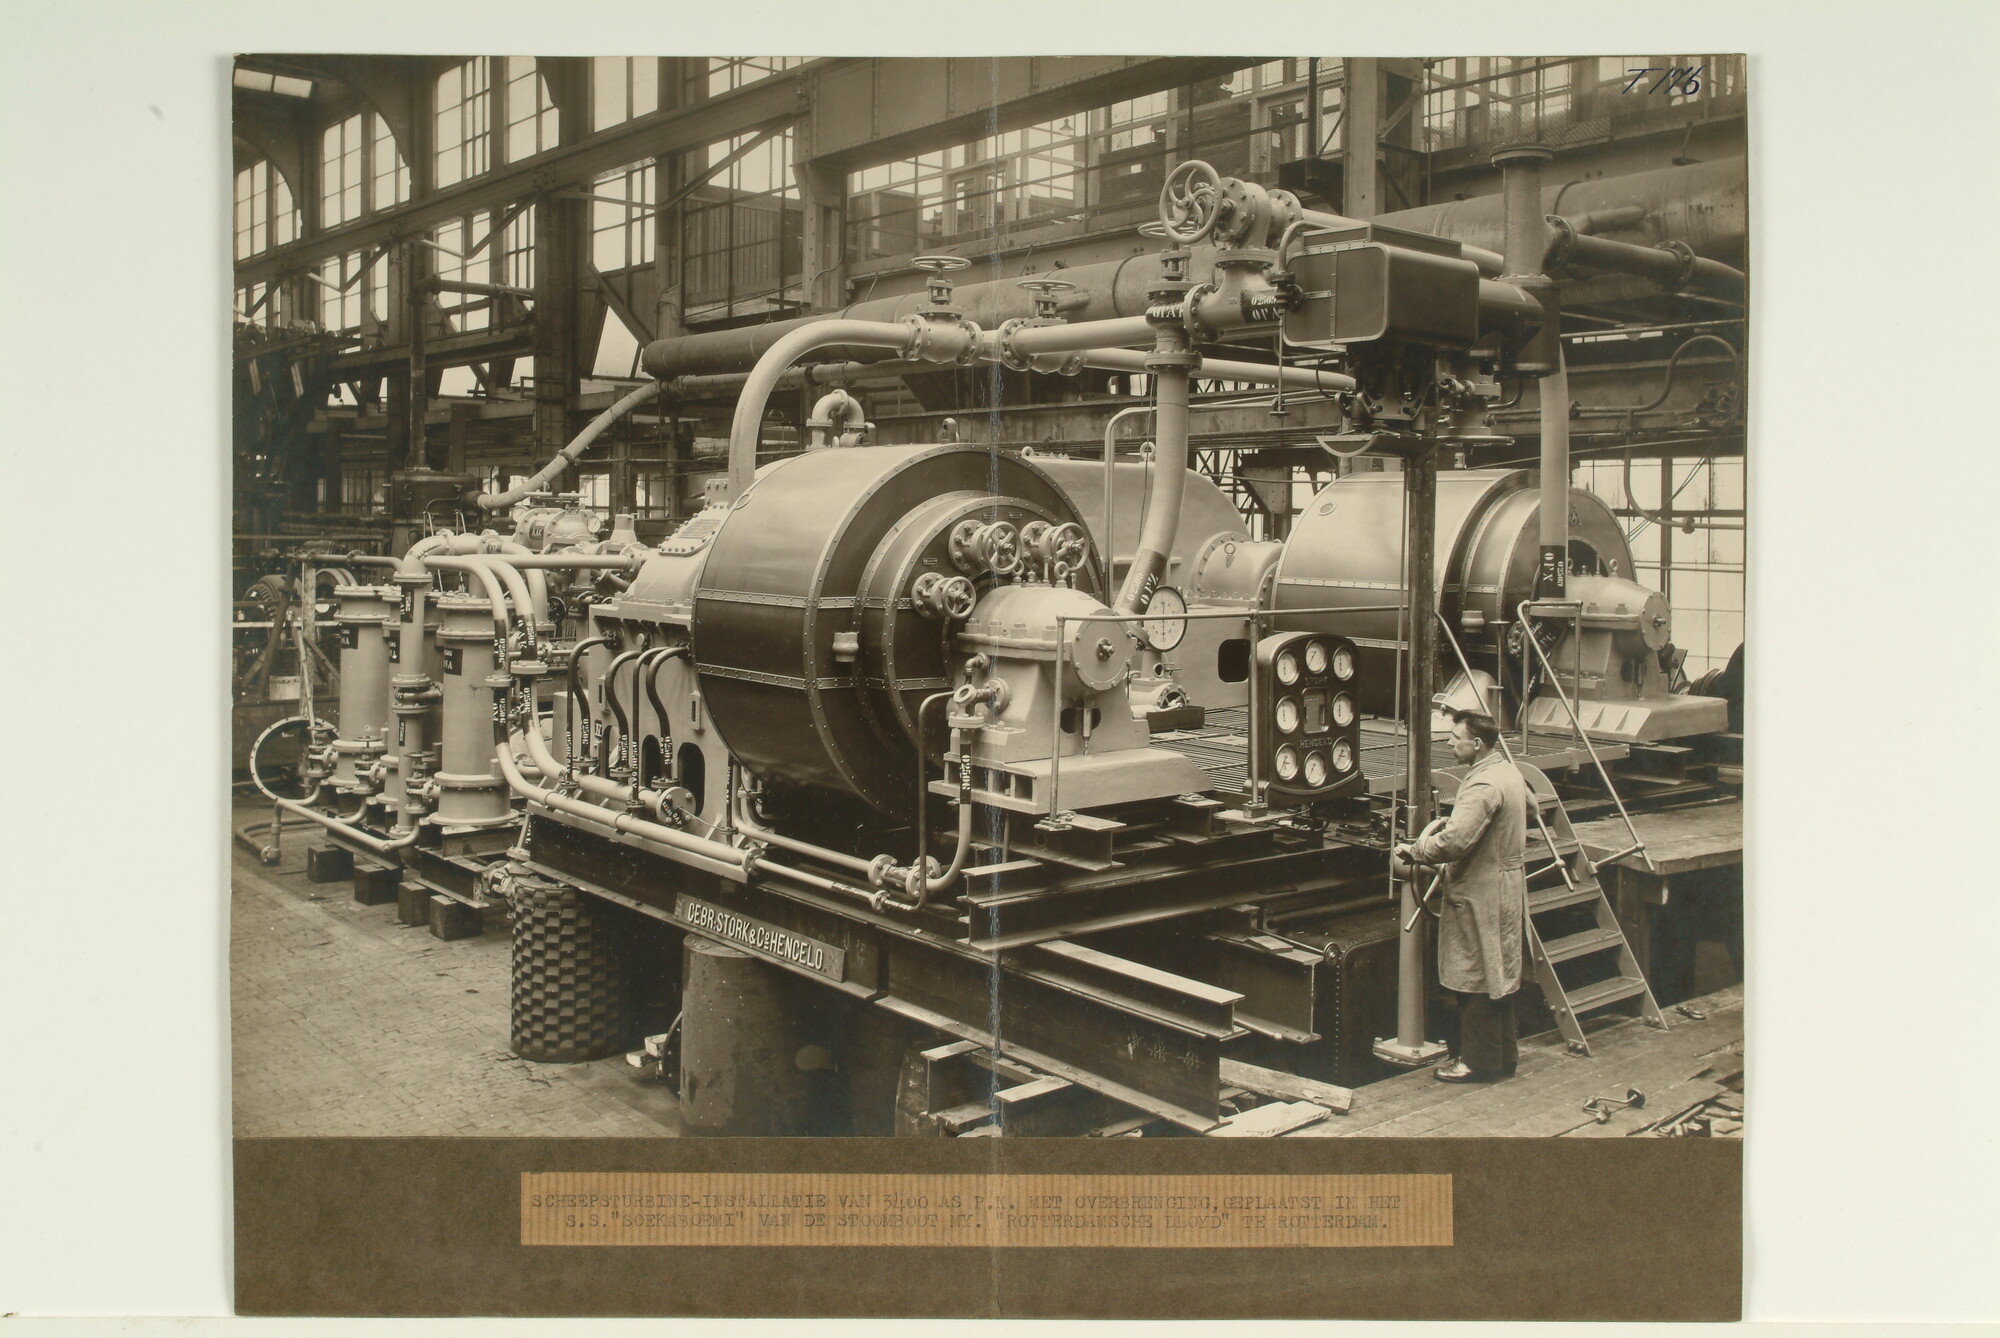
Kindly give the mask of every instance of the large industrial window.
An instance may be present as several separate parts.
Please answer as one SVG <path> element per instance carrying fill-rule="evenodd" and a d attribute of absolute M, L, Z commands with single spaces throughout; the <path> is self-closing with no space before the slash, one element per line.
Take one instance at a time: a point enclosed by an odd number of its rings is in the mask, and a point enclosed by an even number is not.
<path fill-rule="evenodd" d="M 655 167 L 651 161 L 617 169 L 595 179 L 589 192 L 597 198 L 592 202 L 592 261 L 601 274 L 650 262 L 654 259 L 653 233 L 655 189 Z M 612 204 L 612 200 L 631 201 L 632 205 Z"/>
<path fill-rule="evenodd" d="M 560 118 L 545 81 L 538 72 L 535 57 L 506 57 L 508 80 L 506 90 L 507 160 L 513 162 L 557 146 L 560 135 Z"/>
<path fill-rule="evenodd" d="M 659 59 L 655 57 L 598 57 L 592 61 L 592 128 L 594 132 L 655 111 L 659 105 L 660 77 Z"/>
<path fill-rule="evenodd" d="M 356 330 L 361 326 L 364 294 L 361 272 L 362 255 L 359 251 L 325 259 L 317 271 L 321 315 L 320 324 L 326 331 L 346 333 Z"/>
<path fill-rule="evenodd" d="M 1495 145 L 1524 136 L 1558 144 L 1612 133 L 1613 123 L 1741 92 L 1741 57 L 1684 55 L 1559 59 L 1520 57 L 1453 58 L 1426 62 L 1423 146 L 1432 151 Z"/>
<path fill-rule="evenodd" d="M 437 246 L 434 255 L 437 277 L 448 281 L 481 284 L 491 284 L 491 242 L 469 255 L 470 246 L 485 238 L 490 224 L 490 215 L 483 212 L 466 219 L 453 220 L 441 226 L 433 235 Z M 439 306 L 457 331 L 483 330 L 490 327 L 490 299 L 483 296 L 440 291 Z"/>
<path fill-rule="evenodd" d="M 260 282 L 236 290 L 235 313 L 238 319 L 270 328 L 276 328 L 284 323 L 283 289 L 270 287 Z"/>
<path fill-rule="evenodd" d="M 799 282 L 801 217 L 796 183 L 791 170 L 793 139 L 789 130 L 766 139 L 692 193 L 682 214 L 683 281 L 688 321 L 771 311 L 799 304 L 785 294 Z M 693 180 L 755 138 L 747 133 L 682 155 L 685 177 Z"/>
<path fill-rule="evenodd" d="M 527 205 L 509 222 L 501 238 L 501 282 L 508 286 L 531 289 L 535 284 L 534 249 L 536 221 L 534 205 Z"/>
<path fill-rule="evenodd" d="M 362 212 L 362 181 L 363 171 L 362 116 L 359 112 L 325 127 L 322 139 L 321 174 L 321 227 L 332 228 L 359 218 Z"/>
<path fill-rule="evenodd" d="M 300 231 L 299 217 L 290 187 L 281 174 L 272 169 L 267 160 L 260 160 L 236 173 L 234 191 L 235 257 L 241 259 L 296 240 Z"/>
<path fill-rule="evenodd" d="M 435 106 L 435 185 L 447 186 L 488 171 L 491 165 L 491 58 L 478 57 L 445 71 L 437 80 Z"/>
<path fill-rule="evenodd" d="M 1573 473 L 1574 483 L 1599 495 L 1618 514 L 1634 553 L 1635 580 L 1658 589 L 1667 597 L 1672 612 L 1671 641 L 1688 652 L 1685 671 L 1690 678 L 1723 667 L 1744 638 L 1745 581 L 1744 502 L 1744 460 L 1740 457 L 1702 458 L 1634 459 L 1629 467 L 1630 493 L 1626 492 L 1627 466 L 1622 459 L 1579 462 Z"/>
<path fill-rule="evenodd" d="M 703 91 L 712 96 L 758 81 L 780 71 L 804 64 L 809 57 L 748 57 L 744 58 L 708 58 L 706 71 L 702 69 L 698 61 L 685 61 L 684 84 L 690 94 L 698 95 Z"/>
<path fill-rule="evenodd" d="M 408 166 L 385 119 L 377 113 L 371 113 L 372 198 L 369 206 L 378 211 L 407 201 L 411 192 Z"/>

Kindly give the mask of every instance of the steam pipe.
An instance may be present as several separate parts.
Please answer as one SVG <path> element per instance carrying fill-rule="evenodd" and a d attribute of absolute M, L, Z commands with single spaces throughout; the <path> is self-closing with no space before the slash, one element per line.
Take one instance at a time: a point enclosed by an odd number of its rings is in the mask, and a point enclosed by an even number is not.
<path fill-rule="evenodd" d="M 614 719 L 619 737 L 618 751 L 620 765 L 627 763 L 631 757 L 632 730 L 619 699 L 616 680 L 619 671 L 627 662 L 641 659 L 648 651 L 643 648 L 623 652 L 616 656 L 602 678 L 604 697 Z M 600 775 L 610 768 L 609 748 L 606 757 L 600 759 Z M 637 695 L 637 681 L 635 676 L 633 701 L 636 715 Z"/>
<path fill-rule="evenodd" d="M 1155 481 L 1145 507 L 1135 552 L 1114 608 L 1116 614 L 1128 616 L 1143 613 L 1166 570 L 1185 491 L 1189 448 L 1188 398 L 1190 367 L 1200 360 L 1184 350 L 1185 337 L 1178 327 L 1164 326 L 1160 329 L 1158 349 L 1148 363 L 1155 379 Z"/>
<path fill-rule="evenodd" d="M 496 494 L 479 494 L 474 500 L 483 512 L 503 510 L 541 488 L 575 462 L 605 430 L 632 410 L 656 397 L 662 391 L 658 381 L 642 385 L 615 402 L 596 417 L 560 452 L 524 483 Z"/>
<path fill-rule="evenodd" d="M 1540 467 L 1539 540 L 1547 576 L 1546 589 L 1538 592 L 1539 597 L 1560 597 L 1566 591 L 1570 461 L 1570 399 L 1566 358 L 1558 343 L 1555 370 L 1544 377 L 1540 385 Z M 1559 565 L 1549 568 L 1551 559 Z"/>
<path fill-rule="evenodd" d="M 1651 280 L 1667 292 L 1689 292 L 1740 304 L 1746 299 L 1747 279 L 1741 270 L 1696 255 L 1685 243 L 1671 242 L 1656 246 L 1642 246 L 1590 235 L 1575 221 L 1549 214 L 1544 221 L 1552 232 L 1541 264 L 1550 273 L 1569 271 L 1631 275 Z"/>
<path fill-rule="evenodd" d="M 777 339 L 759 359 L 740 394 L 731 427 L 728 472 L 732 494 L 740 496 L 755 479 L 757 447 L 764 409 L 779 378 L 796 359 L 817 349 L 839 345 L 857 345 L 906 350 L 918 339 L 919 331 L 912 326 L 849 320 L 828 320 L 804 325 Z"/>
<path fill-rule="evenodd" d="M 1191 369 L 1194 375 L 1266 385 L 1283 384 L 1286 388 L 1310 391 L 1341 392 L 1354 389 L 1357 383 L 1351 376 L 1309 368 L 1216 359 L 1203 356 L 1198 367 Z M 1086 352 L 1084 365 L 1098 369 L 1125 372 L 1143 372 L 1148 355 L 1145 351 L 1107 348 Z"/>
<path fill-rule="evenodd" d="M 281 797 L 274 797 L 274 803 L 278 808 L 309 819 L 329 831 L 339 841 L 352 842 L 375 854 L 389 855 L 414 844 L 421 829 L 413 823 L 406 832 L 386 840 L 313 809 L 304 803 Z"/>
<path fill-rule="evenodd" d="M 1104 522 L 1103 536 L 1105 573 L 1107 581 L 1111 575 L 1112 551 L 1114 544 L 1114 495 L 1116 486 L 1114 434 L 1118 423 L 1128 416 L 1154 412 L 1152 405 L 1139 405 L 1118 410 L 1106 424 L 1103 462 Z"/>

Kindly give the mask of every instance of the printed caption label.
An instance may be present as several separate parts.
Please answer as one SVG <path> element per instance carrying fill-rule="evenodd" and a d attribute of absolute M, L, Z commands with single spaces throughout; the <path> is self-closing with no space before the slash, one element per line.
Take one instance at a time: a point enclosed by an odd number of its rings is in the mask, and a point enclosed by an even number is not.
<path fill-rule="evenodd" d="M 521 1180 L 522 1245 L 1123 1247 L 1127 1248 L 1441 1246 L 1453 1245 L 1451 1175 L 744 1174 L 740 1173 L 523 1173 Z"/>

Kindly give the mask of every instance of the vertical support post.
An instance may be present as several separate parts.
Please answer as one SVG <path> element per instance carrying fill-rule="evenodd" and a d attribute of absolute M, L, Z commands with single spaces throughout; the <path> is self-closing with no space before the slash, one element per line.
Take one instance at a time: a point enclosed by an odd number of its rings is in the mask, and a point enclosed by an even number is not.
<path fill-rule="evenodd" d="M 1558 342 L 1555 369 L 1540 384 L 1540 448 L 1541 498 L 1539 510 L 1539 558 L 1535 589 L 1536 599 L 1565 600 L 1566 594 L 1570 459 L 1569 426 L 1570 400 L 1566 365 Z"/>
<path fill-rule="evenodd" d="M 1342 121 L 1344 177 L 1342 213 L 1354 219 L 1370 219 L 1383 212 L 1377 166 L 1382 115 L 1382 80 L 1381 61 L 1371 58 L 1348 58 L 1345 63 L 1345 83 Z"/>
<path fill-rule="evenodd" d="M 1436 647 L 1436 503 L 1437 469 L 1435 441 L 1427 441 L 1403 461 L 1403 476 L 1407 521 L 1405 539 L 1409 576 L 1407 621 L 1409 644 L 1404 692 L 1407 756 L 1405 804 L 1409 827 L 1404 839 L 1413 839 L 1433 817 L 1430 717 Z M 1373 1052 L 1385 1061 L 1407 1067 L 1417 1067 L 1441 1056 L 1443 1045 L 1427 1040 L 1425 1019 L 1427 919 L 1418 912 L 1419 891 L 1415 878 L 1403 880 L 1399 913 L 1404 926 L 1398 950 L 1397 1037 L 1392 1041 L 1377 1041 Z"/>
<path fill-rule="evenodd" d="M 427 349 L 429 293 L 424 282 L 431 270 L 427 250 L 411 242 L 407 247 L 405 264 L 408 352 L 405 376 L 407 385 L 403 406 L 401 460 L 392 451 L 386 469 L 389 474 L 404 468 L 427 467 L 426 433 L 429 403 Z"/>
<path fill-rule="evenodd" d="M 1543 203 L 1543 166 L 1554 159 L 1554 152 L 1542 144 L 1525 143 L 1503 146 L 1491 159 L 1502 172 L 1504 276 L 1541 298 L 1547 325 L 1537 340 L 1541 353 L 1523 356 L 1518 367 L 1525 374 L 1541 373 L 1539 553 L 1535 589 L 1537 599 L 1566 599 L 1569 488 L 1569 398 L 1553 284 L 1540 273 L 1548 235 Z"/>
<path fill-rule="evenodd" d="M 802 199 L 803 218 L 801 296 L 812 309 L 824 311 L 839 308 L 845 302 L 846 276 L 844 226 L 846 195 L 846 173 L 823 162 L 803 158 L 806 135 L 797 136 L 801 151 L 794 165 Z"/>

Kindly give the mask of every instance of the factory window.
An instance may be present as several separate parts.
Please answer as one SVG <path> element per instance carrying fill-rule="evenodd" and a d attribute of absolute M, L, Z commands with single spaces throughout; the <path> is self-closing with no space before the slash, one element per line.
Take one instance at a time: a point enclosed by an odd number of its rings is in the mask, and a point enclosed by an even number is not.
<path fill-rule="evenodd" d="M 437 277 L 450 282 L 488 284 L 492 282 L 489 243 L 472 252 L 473 244 L 486 240 L 491 216 L 483 212 L 468 219 L 457 219 L 443 225 L 433 234 L 437 246 L 433 253 Z M 490 324 L 491 301 L 487 296 L 443 291 L 438 294 L 439 305 L 456 331 L 485 330 Z"/>
<path fill-rule="evenodd" d="M 653 233 L 655 186 L 655 167 L 651 160 L 612 171 L 595 179 L 589 191 L 596 198 L 592 203 L 592 259 L 601 274 L 651 262 L 654 254 Z M 631 206 L 611 201 L 631 201 Z"/>
<path fill-rule="evenodd" d="M 610 503 L 610 478 L 608 472 L 592 472 L 578 474 L 575 491 L 580 495 L 582 505 L 590 509 L 601 511 L 608 510 Z"/>
<path fill-rule="evenodd" d="M 370 113 L 373 186 L 370 207 L 376 211 L 408 201 L 410 193 L 409 168 L 386 121 L 380 114 Z"/>
<path fill-rule="evenodd" d="M 753 83 L 780 71 L 806 63 L 808 57 L 748 57 L 744 58 L 708 58 L 706 71 L 700 69 L 698 62 L 689 61 L 683 66 L 691 71 L 683 79 L 691 93 L 704 89 L 711 96 Z"/>
<path fill-rule="evenodd" d="M 560 117 L 533 57 L 505 57 L 507 66 L 506 107 L 507 130 L 506 141 L 508 162 L 517 161 L 557 146 L 560 133 Z"/>
<path fill-rule="evenodd" d="M 1671 606 L 1671 642 L 1688 652 L 1685 671 L 1690 679 L 1723 666 L 1744 639 L 1745 557 L 1743 508 L 1744 460 L 1735 458 L 1634 459 L 1630 468 L 1631 492 L 1627 495 L 1623 460 L 1586 461 L 1575 467 L 1574 483 L 1599 495 L 1618 517 L 1633 551 L 1635 569 L 1630 578 L 1662 591 Z"/>
<path fill-rule="evenodd" d="M 282 324 L 282 309 L 283 289 L 259 282 L 237 290 L 235 308 L 238 319 L 275 329 Z"/>
<path fill-rule="evenodd" d="M 786 309 L 786 293 L 800 278 L 801 215 L 796 184 L 791 169 L 793 134 L 788 130 L 761 141 L 709 178 L 690 195 L 680 221 L 686 318 L 691 321 Z M 745 134 L 681 155 L 684 177 L 692 181 L 749 144 L 756 136 Z"/>
<path fill-rule="evenodd" d="M 357 113 L 325 127 L 322 139 L 321 174 L 321 226 L 329 229 L 359 218 L 362 211 L 362 115 Z"/>
<path fill-rule="evenodd" d="M 260 160 L 236 173 L 234 191 L 235 256 L 241 259 L 296 240 L 300 231 L 299 217 L 289 184 L 266 160 Z"/>
<path fill-rule="evenodd" d="M 448 70 L 437 79 L 435 107 L 435 184 L 442 188 L 488 171 L 491 164 L 491 59 L 480 56 Z"/>
<path fill-rule="evenodd" d="M 527 205 L 509 222 L 501 238 L 501 283 L 525 289 L 534 287 L 534 249 L 536 222 L 534 205 Z"/>
<path fill-rule="evenodd" d="M 383 249 L 368 269 L 367 274 L 363 281 L 366 286 L 366 299 L 364 303 L 363 316 L 364 323 L 372 322 L 378 325 L 386 321 L 389 308 L 389 262 L 387 250 Z"/>
<path fill-rule="evenodd" d="M 658 57 L 598 57 L 592 61 L 592 130 L 599 131 L 657 110 L 659 103 L 660 72 Z"/>
<path fill-rule="evenodd" d="M 335 332 L 357 331 L 361 323 L 363 294 L 361 268 L 362 256 L 359 251 L 344 255 L 328 258 L 321 263 L 316 276 L 321 298 L 321 325 L 323 329 Z"/>
<path fill-rule="evenodd" d="M 381 481 L 379 472 L 370 468 L 345 467 L 341 474 L 342 495 L 341 500 L 341 511 L 351 514 L 366 514 L 375 508 L 376 493 Z"/>

